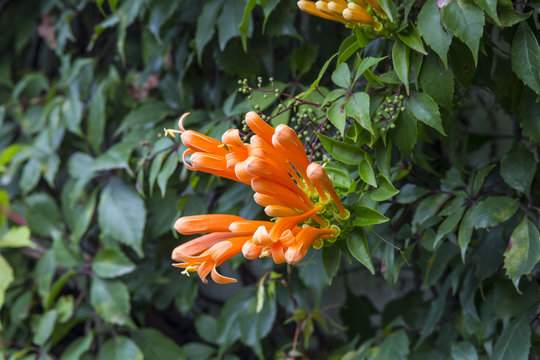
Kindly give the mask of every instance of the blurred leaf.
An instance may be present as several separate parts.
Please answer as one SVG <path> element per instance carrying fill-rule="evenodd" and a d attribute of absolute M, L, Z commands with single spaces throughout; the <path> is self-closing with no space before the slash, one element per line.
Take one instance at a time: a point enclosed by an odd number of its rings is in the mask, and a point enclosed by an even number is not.
<path fill-rule="evenodd" d="M 510 322 L 503 330 L 495 345 L 491 359 L 496 360 L 525 360 L 529 358 L 529 349 L 531 345 L 531 332 L 529 324 L 529 317 L 525 314 L 524 314 Z"/>
<path fill-rule="evenodd" d="M 312 290 L 317 297 L 321 296 L 323 290 L 328 287 L 330 281 L 322 263 L 322 251 L 311 251 L 313 252 L 308 252 L 302 262 L 298 265 L 299 271 L 299 275 L 305 285 Z"/>
<path fill-rule="evenodd" d="M 517 200 L 504 196 L 491 196 L 474 204 L 471 210 L 470 216 L 475 229 L 492 227 L 500 224 L 508 220 L 517 211 L 519 204 Z"/>
<path fill-rule="evenodd" d="M 363 150 L 358 147 L 354 145 L 339 141 L 333 139 L 322 134 L 316 132 L 317 136 L 326 150 L 337 160 L 350 165 L 354 165 L 358 164 L 362 161 L 363 157 Z"/>
<path fill-rule="evenodd" d="M 245 53 L 247 50 L 247 38 L 250 34 L 252 30 L 251 24 L 250 19 L 251 21 L 250 15 L 254 8 L 258 0 L 248 0 L 244 8 L 242 22 L 238 26 L 239 31 L 241 36 L 242 45 Z M 238 24 L 235 20 L 232 24 Z M 266 23 L 266 16 L 265 19 L 264 25 Z M 263 24 L 263 33 L 264 31 L 264 26 Z"/>
<path fill-rule="evenodd" d="M 509 278 L 513 281 L 514 285 L 518 288 L 519 279 L 523 275 L 529 274 L 540 259 L 540 233 L 534 223 L 525 215 L 520 223 L 514 230 L 510 238 L 508 246 L 504 254 L 504 267 Z"/>
<path fill-rule="evenodd" d="M 434 101 L 447 109 L 451 109 L 454 95 L 454 77 L 451 69 L 445 69 L 442 63 L 439 62 L 435 56 L 428 56 L 422 67 L 420 75 L 420 83 L 424 92 L 434 99 Z"/>
<path fill-rule="evenodd" d="M 92 264 L 92 270 L 99 276 L 103 278 L 111 278 L 118 277 L 131 272 L 135 269 L 135 264 L 120 250 L 112 248 L 104 248 L 99 251 L 94 258 Z"/>
<path fill-rule="evenodd" d="M 478 52 L 480 40 L 483 34 L 484 20 L 484 13 L 480 8 L 476 6 L 472 0 L 457 0 L 452 2 L 442 10 L 442 16 L 444 24 L 451 32 L 468 46 L 472 53 L 474 59 L 474 63 L 477 64 L 478 60 Z"/>
<path fill-rule="evenodd" d="M 103 84 L 97 88 L 93 94 L 92 98 L 89 105 L 87 132 L 87 138 L 94 151 L 99 154 L 101 145 L 103 141 L 106 122 L 106 112 L 105 110 L 106 106 L 105 87 Z"/>
<path fill-rule="evenodd" d="M 221 13 L 216 24 L 218 29 L 218 37 L 220 50 L 223 51 L 228 42 L 231 38 L 240 36 L 241 32 L 240 27 L 245 30 L 246 36 L 249 34 L 250 24 L 248 15 L 246 25 L 243 21 L 244 17 L 244 11 L 245 7 L 250 5 L 248 0 L 248 4 L 246 6 L 244 1 L 227 2 L 227 4 L 222 7 Z"/>
<path fill-rule="evenodd" d="M 39 346 L 43 346 L 47 341 L 50 337 L 53 332 L 57 318 L 57 313 L 54 309 L 48 311 L 41 316 L 36 330 L 33 337 L 33 343 Z"/>
<path fill-rule="evenodd" d="M 540 102 L 535 102 L 535 97 L 533 91 L 524 91 L 521 100 L 520 107 L 521 123 L 521 127 L 525 135 L 538 144 L 540 144 Z"/>
<path fill-rule="evenodd" d="M 89 167 L 89 170 L 94 171 L 102 171 L 114 169 L 124 169 L 130 173 L 131 173 L 128 162 L 130 156 L 133 149 L 135 145 L 130 141 L 126 141 L 114 145 L 111 147 L 104 153 L 99 156 L 94 160 L 92 162 Z"/>
<path fill-rule="evenodd" d="M 540 67 L 540 47 L 534 34 L 529 27 L 526 22 L 522 22 L 519 26 L 514 36 L 511 49 L 511 59 L 512 69 L 521 80 L 538 94 L 540 94 L 540 75 L 538 71 Z"/>
<path fill-rule="evenodd" d="M 139 360 L 143 360 L 144 356 L 140 349 L 133 341 L 128 338 L 124 336 L 114 336 L 105 342 L 99 350 L 97 357 L 98 360 L 123 360 L 128 359 Z"/>
<path fill-rule="evenodd" d="M 115 136 L 123 132 L 137 128 L 148 128 L 159 122 L 168 115 L 173 113 L 167 104 L 161 101 L 150 101 L 143 104 L 139 107 L 132 110 L 124 117 L 121 124 L 115 132 Z"/>
<path fill-rule="evenodd" d="M 388 17 L 391 22 L 394 23 L 397 17 L 397 10 L 396 6 L 393 1 L 389 0 L 377 0 L 383 10 Z"/>
<path fill-rule="evenodd" d="M 133 340 L 143 353 L 145 359 L 175 359 L 182 360 L 186 358 L 181 347 L 161 332 L 153 328 L 140 328 L 131 333 Z"/>
<path fill-rule="evenodd" d="M 400 330 L 389 335 L 379 346 L 377 346 L 369 360 L 385 360 L 390 359 L 397 360 L 402 359 L 404 360 L 408 358 L 409 352 L 409 340 L 404 330 Z"/>
<path fill-rule="evenodd" d="M 90 333 L 85 336 L 77 338 L 69 344 L 60 357 L 60 360 L 79 360 L 82 355 L 90 349 L 93 340 L 94 334 Z"/>
<path fill-rule="evenodd" d="M 32 232 L 45 237 L 52 237 L 54 232 L 60 232 L 64 230 L 64 224 L 59 210 L 53 199 L 48 195 L 44 193 L 34 193 L 26 198 L 27 209 L 25 218 L 27 218 L 28 226 Z"/>
<path fill-rule="evenodd" d="M 308 43 L 306 43 L 294 49 L 291 54 L 291 68 L 293 73 L 298 73 L 299 77 L 300 76 L 308 72 L 311 68 L 317 57 L 318 53 L 318 46 Z"/>
<path fill-rule="evenodd" d="M 333 246 L 329 247 L 322 247 L 322 259 L 323 265 L 327 275 L 328 281 L 328 285 L 331 285 L 333 279 L 336 275 L 339 268 L 341 254 L 337 246 Z"/>
<path fill-rule="evenodd" d="M 506 183 L 513 188 L 523 193 L 528 194 L 530 190 L 531 184 L 537 169 L 536 162 L 533 155 L 522 143 L 518 142 L 507 152 L 501 161 L 501 166 L 500 173 Z"/>
<path fill-rule="evenodd" d="M 475 347 L 471 343 L 464 341 L 465 342 L 453 343 L 451 347 L 451 360 L 477 360 L 478 356 Z"/>
<path fill-rule="evenodd" d="M 362 230 L 360 230 L 352 233 L 346 238 L 347 246 L 352 255 L 360 262 L 374 275 L 375 271 L 369 248 L 369 246 L 367 238 Z"/>
<path fill-rule="evenodd" d="M 0 248 L 5 247 L 11 247 L 15 248 L 24 247 L 36 248 L 36 244 L 30 240 L 30 232 L 27 226 L 21 226 L 19 227 L 12 227 L 7 233 L 3 234 L 0 240 Z"/>
<path fill-rule="evenodd" d="M 0 253 L 0 274 L 3 274 L 0 277 L 0 310 L 4 304 L 5 294 L 6 290 L 14 279 L 13 269 L 10 265 Z"/>
<path fill-rule="evenodd" d="M 98 277 L 94 277 L 91 282 L 90 295 L 90 302 L 102 319 L 111 324 L 126 325 L 130 327 L 135 327 L 129 315 L 131 306 L 129 300 L 130 296 L 127 288 L 124 283 L 118 280 L 103 280 Z M 106 348 L 108 344 L 105 344 L 102 350 Z M 112 354 L 108 352 L 104 352 L 107 354 Z M 113 345 L 109 345 L 109 347 L 113 347 Z"/>
<path fill-rule="evenodd" d="M 161 41 L 160 34 L 160 30 L 163 25 L 175 12 L 179 4 L 176 0 L 160 0 L 153 3 L 152 9 L 148 21 L 148 28 L 153 35 L 155 36 L 156 40 Z"/>
<path fill-rule="evenodd" d="M 143 256 L 142 247 L 142 240 L 146 216 L 146 211 L 144 203 L 135 190 L 127 186 L 123 181 L 118 178 L 112 178 L 102 192 L 100 197 L 100 201 L 98 207 L 98 222 L 101 228 L 102 235 L 109 236 L 122 243 L 128 245 L 136 251 L 139 256 Z"/>
<path fill-rule="evenodd" d="M 176 169 L 179 163 L 177 154 L 174 152 L 169 155 L 162 168 L 157 178 L 157 182 L 161 192 L 162 197 L 164 197 L 166 191 L 167 183 L 169 179 Z"/>
<path fill-rule="evenodd" d="M 182 348 L 183 352 L 186 358 L 191 359 L 197 359 L 204 360 L 212 358 L 216 351 L 216 349 L 204 343 L 191 342 L 186 344 Z"/>
<path fill-rule="evenodd" d="M 218 338 L 217 327 L 217 322 L 215 318 L 209 315 L 204 314 L 200 314 L 195 320 L 195 328 L 199 336 L 204 340 L 209 343 L 216 343 L 216 339 Z"/>

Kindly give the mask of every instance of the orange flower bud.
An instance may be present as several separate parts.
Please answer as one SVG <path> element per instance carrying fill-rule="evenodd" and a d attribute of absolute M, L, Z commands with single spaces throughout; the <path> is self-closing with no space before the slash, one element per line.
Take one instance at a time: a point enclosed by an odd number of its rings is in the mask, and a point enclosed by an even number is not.
<path fill-rule="evenodd" d="M 270 206 L 266 206 L 264 210 L 266 214 L 267 215 L 271 217 L 285 217 L 298 215 L 298 211 L 295 210 L 295 209 L 284 206 L 276 205 L 268 205 Z"/>
<path fill-rule="evenodd" d="M 229 228 L 232 222 L 245 220 L 241 217 L 232 215 L 218 214 L 207 214 L 205 215 L 201 215 L 185 216 L 180 218 L 175 222 L 174 227 L 176 231 L 184 235 L 196 234 L 210 232 L 229 232 Z"/>
<path fill-rule="evenodd" d="M 245 118 L 247 126 L 256 134 L 260 136 L 269 143 L 271 143 L 272 136 L 274 133 L 274 128 L 263 120 L 256 112 L 252 111 L 247 113 Z"/>
<path fill-rule="evenodd" d="M 297 6 L 303 11 L 311 15 L 317 16 L 326 19 L 335 21 L 339 21 L 339 19 L 334 16 L 325 13 L 317 9 L 314 2 L 302 0 L 297 2 Z"/>
<path fill-rule="evenodd" d="M 308 178 L 312 181 L 320 195 L 322 199 L 326 197 L 324 191 L 328 192 L 328 193 L 334 202 L 337 207 L 341 217 L 345 219 L 349 217 L 349 211 L 344 208 L 339 197 L 336 192 L 334 188 L 333 184 L 331 180 L 326 172 L 323 167 L 316 163 L 311 163 L 307 169 L 307 174 Z"/>
<path fill-rule="evenodd" d="M 221 147 L 222 143 L 212 138 L 205 135 L 192 130 L 188 130 L 181 133 L 181 140 L 184 145 L 190 149 L 203 152 L 204 153 L 209 153 L 216 154 L 224 156 L 227 152 L 224 148 Z"/>

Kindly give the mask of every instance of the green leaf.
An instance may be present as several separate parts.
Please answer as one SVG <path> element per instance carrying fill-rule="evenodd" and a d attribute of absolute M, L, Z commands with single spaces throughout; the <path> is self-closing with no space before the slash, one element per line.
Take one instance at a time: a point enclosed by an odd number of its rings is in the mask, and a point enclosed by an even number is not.
<path fill-rule="evenodd" d="M 412 224 L 414 228 L 415 228 L 422 224 L 437 213 L 448 198 L 447 194 L 440 193 L 438 194 L 431 195 L 425 198 L 421 201 L 416 209 L 415 213 L 412 220 Z"/>
<path fill-rule="evenodd" d="M 441 17 L 437 5 L 435 1 L 426 1 L 421 10 L 418 16 L 418 30 L 421 35 L 429 46 L 438 54 L 446 69 L 448 66 L 448 61 L 447 56 L 452 40 L 452 35 L 443 29 L 441 25 Z"/>
<path fill-rule="evenodd" d="M 167 183 L 169 179 L 172 175 L 176 169 L 179 163 L 178 158 L 176 152 L 172 152 L 168 157 L 163 166 L 157 178 L 157 182 L 161 192 L 162 197 L 166 196 L 165 195 Z"/>
<path fill-rule="evenodd" d="M 396 6 L 392 0 L 377 0 L 381 7 L 384 11 L 388 17 L 391 22 L 394 23 L 397 18 L 397 10 Z"/>
<path fill-rule="evenodd" d="M 199 359 L 204 360 L 212 358 L 216 351 L 212 346 L 202 343 L 190 342 L 190 343 L 183 345 L 182 349 L 184 354 L 186 358 L 191 359 Z"/>
<path fill-rule="evenodd" d="M 13 269 L 10 265 L 0 253 L 0 274 L 3 274 L 0 277 L 0 310 L 4 304 L 5 294 L 6 290 L 14 279 Z"/>
<path fill-rule="evenodd" d="M 362 230 L 352 232 L 346 239 L 347 246 L 351 254 L 361 263 L 373 274 L 375 274 L 375 271 L 369 248 L 369 246 L 367 238 Z"/>
<path fill-rule="evenodd" d="M 48 195 L 44 193 L 36 193 L 26 197 L 26 203 L 28 207 L 26 211 L 26 219 L 28 223 L 28 226 L 32 232 L 45 237 L 52 237 L 54 233 L 63 231 L 64 225 L 59 209 L 53 199 Z"/>
<path fill-rule="evenodd" d="M 368 226 L 383 223 L 388 221 L 389 219 L 375 210 L 361 205 L 356 205 L 354 208 L 354 213 L 355 215 L 352 222 L 355 226 Z"/>
<path fill-rule="evenodd" d="M 128 161 L 132 151 L 135 145 L 132 141 L 126 141 L 114 145 L 105 152 L 92 161 L 89 167 L 89 170 L 94 171 L 102 171 L 116 169 L 124 169 L 130 173 L 131 172 Z"/>
<path fill-rule="evenodd" d="M 205 2 L 204 6 L 201 13 L 197 19 L 197 27 L 195 33 L 195 45 L 197 52 L 197 56 L 198 62 L 200 65 L 204 48 L 213 36 L 215 31 L 215 25 L 217 20 L 217 16 L 223 5 L 224 1 L 222 0 L 213 0 Z"/>
<path fill-rule="evenodd" d="M 165 24 L 167 20 L 171 18 L 175 11 L 178 6 L 178 2 L 174 0 L 162 0 L 153 4 L 148 21 L 147 25 L 149 30 L 154 36 L 158 42 L 161 42 L 160 31 L 161 27 Z"/>
<path fill-rule="evenodd" d="M 120 250 L 112 248 L 106 248 L 100 250 L 93 259 L 92 266 L 92 270 L 99 276 L 103 278 L 111 278 L 120 276 L 132 272 L 135 268 L 135 264 Z"/>
<path fill-rule="evenodd" d="M 475 229 L 493 227 L 506 221 L 511 217 L 512 217 L 519 207 L 519 202 L 512 198 L 504 196 L 491 196 L 483 200 L 475 203 L 471 210 L 471 220 Z"/>
<path fill-rule="evenodd" d="M 333 279 L 336 275 L 339 269 L 340 261 L 339 263 L 340 257 L 340 249 L 336 246 L 329 247 L 322 247 L 322 259 L 323 265 L 327 275 L 328 281 L 328 285 L 331 285 Z"/>
<path fill-rule="evenodd" d="M 220 51 L 224 50 L 229 40 L 235 37 L 241 36 L 241 28 L 245 28 L 246 38 L 250 35 L 252 28 L 250 21 L 250 17 L 245 15 L 245 10 L 250 8 L 250 0 L 245 7 L 244 5 L 244 1 L 240 1 L 236 2 L 228 2 L 226 6 L 223 6 L 219 17 L 216 24 L 218 29 L 218 36 Z M 244 52 L 246 52 L 247 48 L 242 41 Z"/>
<path fill-rule="evenodd" d="M 28 227 L 24 226 L 18 227 L 12 227 L 7 233 L 3 234 L 0 240 L 0 248 L 5 247 L 10 247 L 14 248 L 25 247 L 36 248 L 36 244 L 30 240 L 30 231 Z"/>
<path fill-rule="evenodd" d="M 522 22 L 519 26 L 513 38 L 511 50 L 511 61 L 512 69 L 521 80 L 538 94 L 540 94 L 540 72 L 537 70 L 540 69 L 540 47 L 534 34 L 526 22 Z"/>
<path fill-rule="evenodd" d="M 476 6 L 472 0 L 457 0 L 452 2 L 442 10 L 442 16 L 445 26 L 456 36 L 468 46 L 472 53 L 474 59 L 475 65 L 478 63 L 478 53 L 480 40 L 483 34 L 484 20 L 484 13 L 480 8 Z"/>
<path fill-rule="evenodd" d="M 345 133 L 346 119 L 346 114 L 344 108 L 345 98 L 340 98 L 333 103 L 328 109 L 326 114 L 328 119 L 340 132 L 344 137 Z"/>
<path fill-rule="evenodd" d="M 535 102 L 535 94 L 531 91 L 523 91 L 520 106 L 520 111 L 521 127 L 525 135 L 538 144 L 540 144 L 540 102 Z"/>
<path fill-rule="evenodd" d="M 174 341 L 158 330 L 153 328 L 141 328 L 131 332 L 131 337 L 143 353 L 145 359 L 176 359 L 180 360 L 187 359 L 181 347 L 177 345 Z"/>
<path fill-rule="evenodd" d="M 504 267 L 508 276 L 517 288 L 521 276 L 530 273 L 540 258 L 540 233 L 534 223 L 525 215 L 520 224 L 514 230 L 512 234 L 507 248 L 504 254 Z"/>
<path fill-rule="evenodd" d="M 362 159 L 358 165 L 359 174 L 361 179 L 366 183 L 370 185 L 370 186 L 377 187 L 377 184 L 375 176 L 370 159 L 369 160 L 367 156 Z"/>
<path fill-rule="evenodd" d="M 466 251 L 470 242 L 474 227 L 473 220 L 471 216 L 471 209 L 468 209 L 463 218 L 459 227 L 458 234 L 458 244 L 460 248 L 462 260 L 465 262 Z"/>
<path fill-rule="evenodd" d="M 436 129 L 439 133 L 446 136 L 442 123 L 437 103 L 428 95 L 424 93 L 418 92 L 412 92 L 411 96 L 408 99 L 407 104 L 407 108 L 416 119 Z"/>
<path fill-rule="evenodd" d="M 209 343 L 215 343 L 218 337 L 217 328 L 217 322 L 215 318 L 209 315 L 203 314 L 199 314 L 195 320 L 195 328 L 198 334 L 201 338 Z"/>
<path fill-rule="evenodd" d="M 43 346 L 47 341 L 50 337 L 53 332 L 57 318 L 57 313 L 54 309 L 46 312 L 40 319 L 33 337 L 33 343 L 39 346 Z"/>
<path fill-rule="evenodd" d="M 395 124 L 395 128 L 390 133 L 392 137 L 393 142 L 398 148 L 401 151 L 406 155 L 410 155 L 416 144 L 417 140 L 417 121 L 415 117 L 414 117 L 409 110 L 402 112 L 401 111 Z"/>
<path fill-rule="evenodd" d="M 103 141 L 104 133 L 106 122 L 106 104 L 105 87 L 102 83 L 96 90 L 93 95 L 89 105 L 87 132 L 87 139 L 95 153 L 102 153 L 100 148 Z"/>
<path fill-rule="evenodd" d="M 529 317 L 526 313 L 512 321 L 508 325 L 504 327 L 501 335 L 496 342 L 491 359 L 496 360 L 527 360 L 529 357 L 529 349 L 531 345 L 531 331 L 529 323 Z"/>
<path fill-rule="evenodd" d="M 497 13 L 497 0 L 474 0 L 477 5 L 483 10 L 499 25 L 500 25 L 499 17 Z"/>
<path fill-rule="evenodd" d="M 372 200 L 377 201 L 383 201 L 388 199 L 394 196 L 400 192 L 396 189 L 390 181 L 383 173 L 379 173 L 377 177 L 379 181 L 379 187 L 371 193 Z"/>
<path fill-rule="evenodd" d="M 363 128 L 373 134 L 373 131 L 370 114 L 370 98 L 368 94 L 364 92 L 357 92 L 352 95 L 348 97 L 345 103 L 344 108 L 346 114 L 350 117 L 354 118 L 357 123 Z"/>
<path fill-rule="evenodd" d="M 532 10 L 527 13 L 522 14 L 517 12 L 514 8 L 514 3 L 510 0 L 499 0 L 498 4 L 499 22 L 497 22 L 497 25 L 505 27 L 510 27 L 516 24 L 525 20 L 535 12 Z"/>
<path fill-rule="evenodd" d="M 144 356 L 140 349 L 133 341 L 128 338 L 124 336 L 114 336 L 114 337 L 106 341 L 103 345 L 99 350 L 97 357 L 98 360 L 124 360 L 128 359 L 139 360 L 143 360 Z"/>
<path fill-rule="evenodd" d="M 69 344 L 60 357 L 60 360 L 79 360 L 84 353 L 90 349 L 93 339 L 93 333 L 88 333 L 86 336 L 77 338 Z"/>
<path fill-rule="evenodd" d="M 90 302 L 101 318 L 107 322 L 112 324 L 134 326 L 129 314 L 130 312 L 129 292 L 125 284 L 118 280 L 104 280 L 98 277 L 92 278 L 90 293 Z"/>
<path fill-rule="evenodd" d="M 367 70 L 373 66 L 377 65 L 382 60 L 386 59 L 386 55 L 385 57 L 376 58 L 372 57 L 367 57 L 361 60 L 358 64 L 358 66 L 356 70 L 354 79 L 355 81 L 359 79 L 364 73 Z"/>
<path fill-rule="evenodd" d="M 378 346 L 376 348 L 372 348 L 373 356 L 369 360 L 393 360 L 408 359 L 409 351 L 409 340 L 404 330 L 400 330 L 393 333 L 389 336 Z"/>
<path fill-rule="evenodd" d="M 315 89 L 318 87 L 319 83 L 326 71 L 328 67 L 332 61 L 337 55 L 338 57 L 338 53 L 336 53 L 327 60 L 323 65 L 317 77 L 313 83 L 311 84 L 310 88 L 314 90 Z"/>
<path fill-rule="evenodd" d="M 317 136 L 326 150 L 337 160 L 350 165 L 357 165 L 362 161 L 363 157 L 363 150 L 358 147 L 358 146 L 335 140 L 322 134 L 316 132 Z"/>
<path fill-rule="evenodd" d="M 469 342 L 464 341 L 457 343 L 453 343 L 451 347 L 451 360 L 477 360 L 478 356 L 475 347 Z"/>
<path fill-rule="evenodd" d="M 351 74 L 348 66 L 347 63 L 340 63 L 332 74 L 331 77 L 332 81 L 338 86 L 343 88 L 348 89 L 350 88 L 351 76 Z"/>
<path fill-rule="evenodd" d="M 405 86 L 407 94 L 409 94 L 409 55 L 410 49 L 404 43 L 399 40 L 396 40 L 393 47 L 392 52 L 392 56 L 393 66 L 396 74 L 401 81 Z"/>
<path fill-rule="evenodd" d="M 168 115 L 172 114 L 172 111 L 167 104 L 161 101 L 151 101 L 145 103 L 139 107 L 132 110 L 125 116 L 119 128 L 115 132 L 115 136 L 123 132 L 139 128 L 147 128 L 159 122 Z"/>
<path fill-rule="evenodd" d="M 477 170 L 475 170 L 471 178 L 468 188 L 471 194 L 475 196 L 479 193 L 482 188 L 486 178 L 490 173 L 496 165 L 492 164 L 483 167 Z"/>
<path fill-rule="evenodd" d="M 35 158 L 32 158 L 25 164 L 22 173 L 20 181 L 21 191 L 22 189 L 23 194 L 27 194 L 36 187 L 41 177 L 41 164 L 39 160 Z"/>
<path fill-rule="evenodd" d="M 528 194 L 530 190 L 533 178 L 537 169 L 536 162 L 532 153 L 525 147 L 523 143 L 518 142 L 507 152 L 501 161 L 501 166 L 500 173 L 506 183 L 513 188 L 523 193 Z"/>
<path fill-rule="evenodd" d="M 427 94 L 432 97 L 434 101 L 448 109 L 451 109 L 454 95 L 454 76 L 451 69 L 446 69 L 440 61 L 434 56 L 428 56 L 422 67 L 419 80 L 423 91 Z"/>
<path fill-rule="evenodd" d="M 127 186 L 123 181 L 118 178 L 112 178 L 102 192 L 100 197 L 100 201 L 98 207 L 98 221 L 103 235 L 112 237 L 114 239 L 131 247 L 137 252 L 139 256 L 143 256 L 142 249 L 142 240 L 146 217 L 146 210 L 143 201 L 138 194 L 133 188 Z"/>
<path fill-rule="evenodd" d="M 418 31 L 412 22 L 413 21 L 409 21 L 409 24 L 407 28 L 397 34 L 399 39 L 406 45 L 412 49 L 424 55 L 427 55 L 421 40 L 420 35 Z"/>

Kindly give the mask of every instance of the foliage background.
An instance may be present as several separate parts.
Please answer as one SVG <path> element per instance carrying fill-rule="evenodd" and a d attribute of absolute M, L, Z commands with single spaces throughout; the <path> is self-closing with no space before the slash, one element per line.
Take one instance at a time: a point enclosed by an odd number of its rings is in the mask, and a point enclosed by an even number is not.
<path fill-rule="evenodd" d="M 399 35 L 367 41 L 344 26 L 299 12 L 294 2 L 273 0 L 245 1 L 104 0 L 90 1 L 0 1 L 0 307 L 0 359 L 36 359 L 285 358 L 410 359 L 461 358 L 527 359 L 540 356 L 538 309 L 540 298 L 537 263 L 540 258 L 538 147 L 540 140 L 540 63 L 538 1 L 454 0 L 441 11 L 434 1 L 381 2 L 393 17 Z M 242 127 L 242 116 L 256 105 L 268 115 L 276 114 L 278 102 L 293 109 L 285 94 L 298 96 L 305 109 L 336 126 L 323 129 L 321 155 L 352 213 L 351 234 L 320 251 L 311 251 L 298 267 L 274 266 L 268 259 L 247 263 L 236 258 L 225 273 L 237 275 L 238 285 L 203 285 L 170 266 L 170 251 L 182 241 L 171 227 L 178 216 L 215 212 L 260 219 L 263 215 L 244 186 L 197 173 L 188 174 L 181 164 L 182 145 L 160 135 L 186 111 L 193 111 L 185 125 L 218 138 L 227 127 Z M 246 79 L 253 88 L 269 86 L 271 76 L 280 96 L 238 93 L 238 80 Z M 272 122 L 287 121 L 294 125 L 302 109 L 297 108 Z M 360 206 L 377 210 L 391 220 L 376 226 L 380 219 Z M 307 100 L 326 106 L 308 109 Z M 345 105 L 359 97 L 359 107 Z"/>

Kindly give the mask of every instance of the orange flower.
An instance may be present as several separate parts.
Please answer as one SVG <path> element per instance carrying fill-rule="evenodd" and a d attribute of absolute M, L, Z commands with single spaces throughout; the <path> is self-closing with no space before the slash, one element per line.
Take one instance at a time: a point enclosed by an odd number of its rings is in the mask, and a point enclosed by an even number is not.
<path fill-rule="evenodd" d="M 326 171 L 318 164 L 310 163 L 302 143 L 293 129 L 286 125 L 280 125 L 275 129 L 253 112 L 246 114 L 246 123 L 255 134 L 251 136 L 249 144 L 243 143 L 239 130 L 231 129 L 222 134 L 221 142 L 194 131 L 184 129 L 182 123 L 186 115 L 179 120 L 179 130 L 166 130 L 172 137 L 181 132 L 181 140 L 188 148 L 184 153 L 183 160 L 186 167 L 249 184 L 255 192 L 254 201 L 264 207 L 267 215 L 276 218 L 272 221 L 251 221 L 233 215 L 215 214 L 186 216 L 177 220 L 174 227 L 180 233 L 186 235 L 208 233 L 175 248 L 171 257 L 179 262 L 173 265 L 185 269 L 185 273 L 196 271 L 204 283 L 209 273 L 217 283 L 229 283 L 237 280 L 219 275 L 216 268 L 231 257 L 241 253 L 248 259 L 271 256 L 276 264 L 285 262 L 295 264 L 302 260 L 310 246 L 322 246 L 323 239 L 334 240 L 339 233 L 339 228 L 331 223 L 333 212 L 338 222 L 348 218 L 349 212 L 343 206 Z M 342 8 L 344 0 L 339 0 L 332 6 Z"/>
<path fill-rule="evenodd" d="M 362 6 L 354 2 L 348 2 L 344 0 L 322 1 L 311 2 L 311 1 L 302 0 L 297 2 L 298 7 L 303 11 L 309 14 L 327 19 L 341 22 L 347 25 L 361 24 L 374 26 L 375 30 L 379 32 L 382 28 L 382 24 L 376 22 L 367 9 L 373 8 L 381 17 L 386 17 L 386 15 L 376 0 L 357 0 L 362 2 Z"/>
<path fill-rule="evenodd" d="M 303 11 L 309 14 L 330 20 L 343 22 L 342 18 L 330 13 L 324 12 L 318 9 L 314 2 L 302 0 L 297 2 L 297 6 Z"/>

